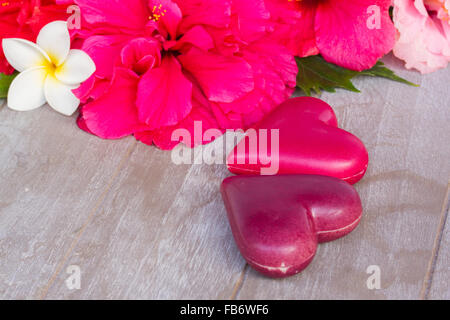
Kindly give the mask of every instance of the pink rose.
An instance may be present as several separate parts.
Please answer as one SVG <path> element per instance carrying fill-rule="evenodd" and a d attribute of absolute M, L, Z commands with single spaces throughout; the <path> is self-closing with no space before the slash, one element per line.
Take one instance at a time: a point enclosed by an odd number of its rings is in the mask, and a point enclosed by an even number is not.
<path fill-rule="evenodd" d="M 450 0 L 394 0 L 394 22 L 398 32 L 398 39 L 394 49 L 394 55 L 405 61 L 408 69 L 414 68 L 418 70 L 422 73 L 429 73 L 446 67 L 450 59 Z"/>

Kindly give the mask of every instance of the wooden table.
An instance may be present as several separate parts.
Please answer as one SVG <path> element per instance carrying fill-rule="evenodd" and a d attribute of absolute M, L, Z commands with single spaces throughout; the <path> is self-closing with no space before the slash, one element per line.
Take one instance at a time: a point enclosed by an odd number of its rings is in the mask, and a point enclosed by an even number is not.
<path fill-rule="evenodd" d="M 370 169 L 364 180 L 357 185 L 365 210 L 362 224 L 348 237 L 320 246 L 316 258 L 306 271 L 290 279 L 274 280 L 261 276 L 247 266 L 234 244 L 219 191 L 220 182 L 229 174 L 224 165 L 173 165 L 170 153 L 138 143 L 132 138 L 115 141 L 105 141 L 85 133 L 76 127 L 75 118 L 66 118 L 45 107 L 29 113 L 18 113 L 2 107 L 0 114 L 0 298 L 9 299 L 246 299 L 315 299 L 319 298 L 368 299 L 450 299 L 450 223 L 447 219 L 449 208 L 450 147 L 450 68 L 425 76 L 405 70 L 397 60 L 387 56 L 385 62 L 403 76 L 421 85 L 420 89 L 382 79 L 362 78 L 355 81 L 362 94 L 340 91 L 335 94 L 323 94 L 322 98 L 334 106 L 342 127 L 359 136 L 367 145 L 371 159 Z M 372 290 L 367 287 L 368 266 L 378 266 L 381 273 L 381 289 Z M 80 290 L 65 283 L 77 267 L 81 274 Z"/>

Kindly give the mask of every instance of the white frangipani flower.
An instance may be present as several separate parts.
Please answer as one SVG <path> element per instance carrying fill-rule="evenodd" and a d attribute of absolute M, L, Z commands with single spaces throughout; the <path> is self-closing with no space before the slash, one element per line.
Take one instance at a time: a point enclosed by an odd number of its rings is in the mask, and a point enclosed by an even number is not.
<path fill-rule="evenodd" d="M 68 116 L 72 115 L 78 108 L 80 101 L 71 91 L 78 88 L 81 83 L 89 78 L 95 71 L 96 67 L 91 58 L 82 50 L 70 50 L 70 37 L 66 21 L 56 21 L 48 24 L 42 28 L 37 38 L 36 44 L 27 40 L 15 38 L 3 39 L 2 45 L 5 56 L 9 63 L 20 73 L 13 81 L 9 89 L 7 100 L 8 108 L 19 111 L 26 111 L 38 108 L 47 102 L 52 108 L 61 113 Z"/>

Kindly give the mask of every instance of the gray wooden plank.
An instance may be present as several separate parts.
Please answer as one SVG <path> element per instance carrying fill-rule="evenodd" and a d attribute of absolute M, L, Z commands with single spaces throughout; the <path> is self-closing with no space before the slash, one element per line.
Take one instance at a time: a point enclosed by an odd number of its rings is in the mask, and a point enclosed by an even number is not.
<path fill-rule="evenodd" d="M 106 142 L 85 133 L 77 128 L 74 117 L 64 117 L 46 107 L 31 112 L 20 113 L 4 108 L 0 109 L 0 208 L 0 297 L 4 299 L 31 299 L 38 298 L 41 290 L 45 288 L 48 280 L 58 267 L 58 263 L 64 254 L 69 250 L 83 225 L 107 189 L 123 159 L 128 156 L 130 147 L 135 143 L 129 139 L 113 142 Z"/>
<path fill-rule="evenodd" d="M 225 299 L 232 297 L 235 284 L 241 276 L 242 269 L 245 264 L 234 245 L 219 192 L 219 187 L 222 180 L 228 173 L 224 165 L 207 166 L 209 165 L 177 166 L 171 162 L 170 152 L 158 150 L 147 146 L 139 145 L 98 215 L 83 235 L 73 254 L 68 260 L 66 266 L 75 265 L 80 267 L 82 278 L 80 290 L 69 290 L 65 284 L 68 275 L 63 271 L 50 289 L 46 299 L 91 299 L 95 298 L 108 299 L 212 299 L 216 298 Z"/>
<path fill-rule="evenodd" d="M 367 146 L 371 157 L 371 163 L 366 178 L 356 186 L 361 195 L 365 210 L 362 222 L 358 229 L 346 238 L 320 246 L 316 258 L 307 270 L 295 277 L 281 280 L 274 280 L 262 277 L 252 270 L 247 271 L 244 282 L 237 295 L 237 299 L 336 299 L 418 299 L 432 253 L 435 235 L 440 220 L 441 206 L 445 197 L 450 170 L 448 141 L 450 141 L 450 118 L 448 98 L 449 69 L 425 76 L 403 70 L 393 58 L 388 58 L 387 63 L 401 74 L 422 85 L 420 89 L 410 87 L 380 79 L 362 79 L 357 82 L 363 94 L 346 93 L 342 91 L 337 94 L 324 94 L 322 98 L 335 107 L 343 127 L 360 136 Z M 377 265 L 381 271 L 381 290 L 369 290 L 366 283 L 370 275 L 366 273 L 368 266 Z"/>
<path fill-rule="evenodd" d="M 448 218 L 450 211 L 450 180 L 446 200 L 443 205 L 442 210 L 442 224 L 441 222 L 442 230 L 437 234 L 436 241 L 436 259 L 433 259 L 430 270 L 430 283 L 428 288 L 425 287 L 424 298 L 428 299 L 439 300 L 443 299 L 450 300 L 450 222 Z"/>

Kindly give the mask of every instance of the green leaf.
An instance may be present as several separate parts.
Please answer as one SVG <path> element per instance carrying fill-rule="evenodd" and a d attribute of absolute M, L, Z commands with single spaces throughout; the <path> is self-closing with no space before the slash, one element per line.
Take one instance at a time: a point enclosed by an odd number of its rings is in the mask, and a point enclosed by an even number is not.
<path fill-rule="evenodd" d="M 379 61 L 372 69 L 370 69 L 360 72 L 359 75 L 371 76 L 376 77 L 381 77 L 389 79 L 398 82 L 417 87 L 419 87 L 419 85 L 413 83 L 402 78 L 398 76 L 391 70 L 386 67 L 385 66 L 383 62 Z"/>
<path fill-rule="evenodd" d="M 17 75 L 17 73 L 15 73 L 11 75 L 7 75 L 0 73 L 0 98 L 6 98 L 10 86 L 12 82 Z"/>
<path fill-rule="evenodd" d="M 297 78 L 297 86 L 304 91 L 307 95 L 311 95 L 312 90 L 319 94 L 323 90 L 329 92 L 335 92 L 335 88 L 341 88 L 356 92 L 360 92 L 353 84 L 351 80 L 355 75 L 354 71 L 343 68 L 327 62 L 320 56 L 311 56 L 304 58 L 296 58 L 299 71 Z"/>
<path fill-rule="evenodd" d="M 341 88 L 355 92 L 361 92 L 353 85 L 352 80 L 354 77 L 359 75 L 377 77 L 382 77 L 413 86 L 418 86 L 396 75 L 393 71 L 389 69 L 380 61 L 371 69 L 360 72 L 347 69 L 325 61 L 320 55 L 302 58 L 295 58 L 299 69 L 299 72 L 297 78 L 297 86 L 304 91 L 306 95 L 311 95 L 312 91 L 318 94 L 322 91 L 335 92 L 335 88 Z"/>

